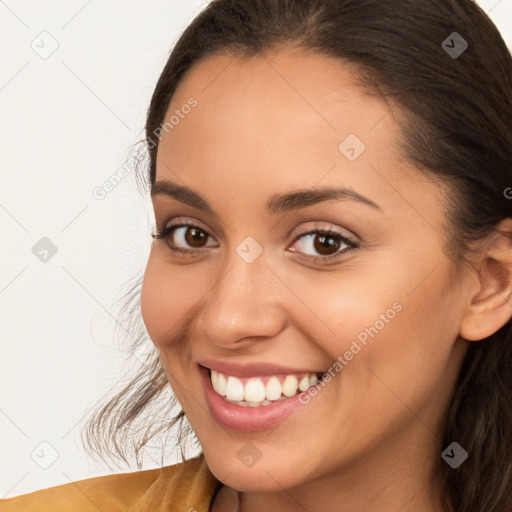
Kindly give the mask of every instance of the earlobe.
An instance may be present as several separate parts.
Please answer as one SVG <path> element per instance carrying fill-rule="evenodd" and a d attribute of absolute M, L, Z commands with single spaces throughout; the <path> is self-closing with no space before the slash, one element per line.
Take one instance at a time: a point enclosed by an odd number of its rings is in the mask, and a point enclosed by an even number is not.
<path fill-rule="evenodd" d="M 500 223 L 496 234 L 480 253 L 474 270 L 478 281 L 477 292 L 469 295 L 467 307 L 461 320 L 460 335 L 464 340 L 475 341 L 485 339 L 493 334 L 509 321 L 512 316 L 512 218 L 507 218 Z"/>

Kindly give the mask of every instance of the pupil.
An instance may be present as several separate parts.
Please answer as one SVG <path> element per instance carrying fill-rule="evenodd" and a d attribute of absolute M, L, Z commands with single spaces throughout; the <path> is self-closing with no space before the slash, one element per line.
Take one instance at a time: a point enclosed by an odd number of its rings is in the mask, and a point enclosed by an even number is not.
<path fill-rule="evenodd" d="M 321 254 L 330 254 L 329 249 L 335 249 L 334 252 L 339 248 L 339 241 L 335 240 L 335 238 L 331 235 L 320 235 L 315 239 L 319 239 L 321 241 L 318 245 L 315 241 L 315 249 Z M 326 243 L 327 239 L 330 241 Z"/>
<path fill-rule="evenodd" d="M 195 228 L 191 228 L 187 230 L 186 237 L 187 241 L 190 245 L 194 245 L 194 243 L 199 241 L 199 242 L 205 239 L 205 235 L 202 231 Z"/>

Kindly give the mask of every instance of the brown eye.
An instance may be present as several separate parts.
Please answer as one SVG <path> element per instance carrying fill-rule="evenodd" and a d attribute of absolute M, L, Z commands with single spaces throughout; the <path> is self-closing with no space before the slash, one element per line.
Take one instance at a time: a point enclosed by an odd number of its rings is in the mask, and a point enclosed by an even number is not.
<path fill-rule="evenodd" d="M 192 252 L 207 247 L 206 243 L 210 237 L 207 231 L 197 226 L 190 224 L 180 224 L 165 227 L 162 231 L 155 234 L 153 236 L 158 239 L 164 239 L 171 250 L 184 253 L 187 252 Z"/>
<path fill-rule="evenodd" d="M 316 251 L 321 254 L 325 255 L 329 255 L 336 252 L 340 247 L 342 241 L 332 235 L 323 234 L 319 234 L 314 237 L 314 241 L 313 246 Z"/>
<path fill-rule="evenodd" d="M 208 236 L 204 231 L 194 227 L 185 227 L 186 229 L 184 237 L 185 242 L 192 247 L 199 248 L 203 246 L 202 243 L 207 240 Z"/>
<path fill-rule="evenodd" d="M 295 240 L 294 245 L 299 247 L 293 252 L 299 252 L 314 260 L 327 260 L 340 256 L 346 252 L 350 251 L 354 251 L 358 249 L 358 244 L 342 234 L 338 232 L 330 230 L 313 230 L 299 235 Z M 313 254 L 307 254 L 308 250 L 313 252 Z"/>

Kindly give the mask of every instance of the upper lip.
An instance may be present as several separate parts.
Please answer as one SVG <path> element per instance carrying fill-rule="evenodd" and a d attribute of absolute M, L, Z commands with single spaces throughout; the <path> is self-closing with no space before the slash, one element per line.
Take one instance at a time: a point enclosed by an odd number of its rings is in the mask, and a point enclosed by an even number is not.
<path fill-rule="evenodd" d="M 254 377 L 266 375 L 293 374 L 302 374 L 307 373 L 322 374 L 323 372 L 310 369 L 306 369 L 292 368 L 265 362 L 247 363 L 234 363 L 225 361 L 213 360 L 210 359 L 197 361 L 199 365 L 231 376 L 244 378 L 245 377 Z"/>

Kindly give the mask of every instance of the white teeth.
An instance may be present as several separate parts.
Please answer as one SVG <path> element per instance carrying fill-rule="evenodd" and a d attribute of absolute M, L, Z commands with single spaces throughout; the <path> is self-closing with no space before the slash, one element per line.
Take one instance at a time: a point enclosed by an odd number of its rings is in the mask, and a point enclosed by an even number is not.
<path fill-rule="evenodd" d="M 245 407 L 254 407 L 270 405 L 272 402 L 269 400 L 264 400 L 261 402 L 253 402 L 241 401 L 233 402 L 240 406 Z"/>
<path fill-rule="evenodd" d="M 245 401 L 249 407 L 256 407 L 260 406 L 261 402 L 259 401 L 247 401 L 247 400 Z"/>
<path fill-rule="evenodd" d="M 281 396 L 282 392 L 282 388 L 278 378 L 274 376 L 271 376 L 266 385 L 266 398 L 269 400 L 277 400 Z"/>
<path fill-rule="evenodd" d="M 318 382 L 318 377 L 313 373 L 297 377 L 296 375 L 287 375 L 282 385 L 277 376 L 271 376 L 265 385 L 260 378 L 254 377 L 247 380 L 245 386 L 239 378 L 232 376 L 227 377 L 223 374 L 211 369 L 211 379 L 213 388 L 219 395 L 224 396 L 230 401 L 244 407 L 254 407 L 270 405 L 272 402 L 286 399 L 306 390 Z"/>
<path fill-rule="evenodd" d="M 298 378 L 293 375 L 288 375 L 285 380 L 282 386 L 282 392 L 285 396 L 290 397 L 291 397 L 295 395 L 298 388 Z"/>
<path fill-rule="evenodd" d="M 237 377 L 229 376 L 227 380 L 226 391 L 226 398 L 231 401 L 240 401 L 244 400 L 244 388 L 241 381 Z"/>
<path fill-rule="evenodd" d="M 219 392 L 218 381 L 218 375 L 220 375 L 216 372 L 211 372 L 211 377 L 212 385 L 215 391 L 220 394 Z"/>
<path fill-rule="evenodd" d="M 263 401 L 266 397 L 266 392 L 265 387 L 263 383 L 260 379 L 256 378 L 250 378 L 246 384 L 244 393 L 244 397 L 245 401 L 258 403 Z"/>
<path fill-rule="evenodd" d="M 304 376 L 299 382 L 298 386 L 300 390 L 301 391 L 306 391 L 310 386 L 310 380 L 308 376 Z"/>
<path fill-rule="evenodd" d="M 212 371 L 212 375 L 215 373 L 217 376 L 217 390 L 216 390 L 221 396 L 225 396 L 226 394 L 226 388 L 227 384 L 225 376 L 221 373 L 216 372 Z"/>

